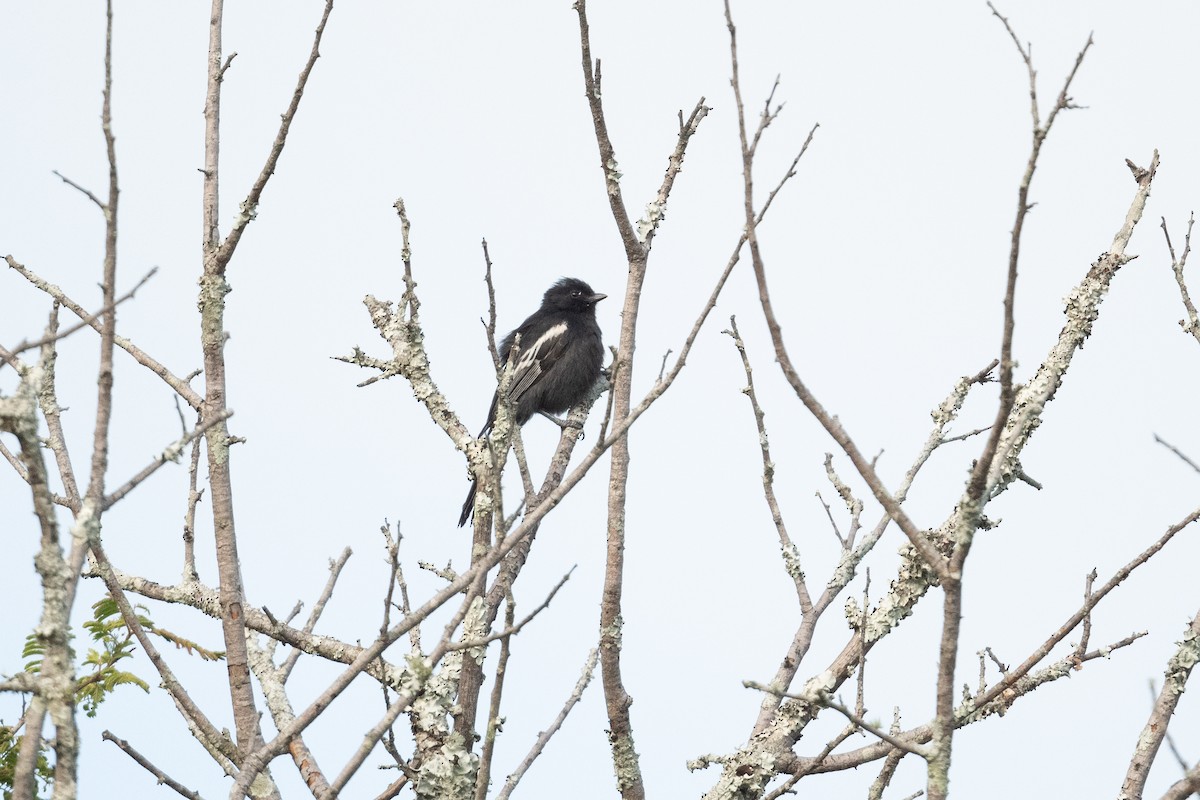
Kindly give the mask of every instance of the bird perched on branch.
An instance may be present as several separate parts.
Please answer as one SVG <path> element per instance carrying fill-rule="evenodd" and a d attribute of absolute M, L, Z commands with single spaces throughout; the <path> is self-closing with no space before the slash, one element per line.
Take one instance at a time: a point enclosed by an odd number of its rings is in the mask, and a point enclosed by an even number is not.
<path fill-rule="evenodd" d="M 600 374 L 603 356 L 601 332 L 595 316 L 595 305 L 607 295 L 595 292 L 580 279 L 562 278 L 545 292 L 540 308 L 504 338 L 498 350 L 502 364 L 508 364 L 514 345 L 519 349 L 508 384 L 506 398 L 512 405 L 516 425 L 522 425 L 538 412 L 553 414 L 564 412 L 584 399 Z M 462 527 L 473 513 L 477 483 L 474 479 L 457 523 Z M 479 436 L 486 436 L 494 425 L 501 397 L 498 390 L 492 402 L 487 421 Z"/>

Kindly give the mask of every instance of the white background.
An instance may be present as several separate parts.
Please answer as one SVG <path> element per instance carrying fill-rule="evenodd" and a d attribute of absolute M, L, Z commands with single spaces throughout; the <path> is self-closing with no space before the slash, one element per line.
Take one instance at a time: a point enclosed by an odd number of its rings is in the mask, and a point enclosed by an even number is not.
<path fill-rule="evenodd" d="M 233 432 L 250 440 L 234 449 L 235 509 L 248 599 L 279 614 L 318 595 L 328 560 L 347 545 L 356 551 L 318 631 L 365 642 L 377 631 L 387 577 L 378 525 L 399 519 L 414 599 L 439 585 L 414 562 L 465 564 L 469 538 L 453 526 L 467 485 L 464 463 L 399 379 L 356 390 L 368 374 L 329 359 L 356 346 L 386 357 L 360 301 L 365 294 L 398 300 L 400 231 L 391 203 L 402 194 L 413 222 L 414 265 L 435 379 L 470 428 L 482 422 L 494 381 L 479 319 L 487 311 L 479 239 L 487 237 L 495 266 L 501 329 L 515 327 L 558 276 L 579 276 L 610 296 L 598 314 L 609 343 L 615 342 L 626 266 L 607 204 L 581 78 L 576 14 L 560 3 L 346 3 L 336 8 L 281 164 L 230 268 L 227 351 Z M 1031 135 L 1026 71 L 1008 35 L 982 2 L 813 4 L 737 4 L 744 95 L 754 115 L 777 73 L 786 107 L 759 150 L 757 188 L 772 187 L 815 121 L 816 141 L 759 233 L 791 356 L 807 383 L 896 486 L 954 381 L 998 356 L 1008 236 Z M 1030 376 L 1061 327 L 1062 298 L 1110 243 L 1136 188 L 1123 159 L 1146 166 L 1156 146 L 1163 160 L 1148 209 L 1094 331 L 1022 459 L 1044 491 L 1017 484 L 988 510 L 1004 524 L 979 539 L 968 564 L 959 682 L 975 683 L 975 651 L 987 646 L 1017 664 L 1079 605 L 1088 569 L 1105 579 L 1196 505 L 1200 477 L 1152 439 L 1156 432 L 1200 459 L 1195 415 L 1200 348 L 1176 326 L 1183 314 L 1158 223 L 1166 215 L 1179 248 L 1197 194 L 1195 5 L 1005 1 L 1001 9 L 1033 47 L 1044 113 L 1091 30 L 1096 38 L 1071 92 L 1084 109 L 1060 116 L 1034 181 L 1017 293 L 1017 380 Z M 633 430 L 625 592 L 625 677 L 650 797 L 697 796 L 716 780 L 716 770 L 689 775 L 684 760 L 744 744 L 759 701 L 740 681 L 770 679 L 799 618 L 761 491 L 759 455 L 740 364 L 723 329 L 736 313 L 754 363 L 778 467 L 776 490 L 815 591 L 834 562 L 837 548 L 814 492 L 836 500 L 820 465 L 834 444 L 796 401 L 773 363 L 748 264 L 740 264 L 676 386 Z M 603 59 L 604 100 L 633 218 L 657 189 L 679 122 L 702 94 L 713 108 L 692 143 L 652 254 L 642 309 L 634 387 L 649 388 L 666 349 L 678 350 L 742 229 L 740 169 L 724 22 L 719 3 L 596 3 L 590 11 L 593 53 Z M 201 365 L 194 300 L 200 267 L 202 131 L 208 10 L 206 4 L 116 3 L 114 115 L 121 180 L 119 291 L 157 264 L 161 272 L 120 314 L 120 330 L 181 375 Z M 952 788 L 965 798 L 1115 795 L 1172 645 L 1197 609 L 1198 531 L 1189 530 L 1097 610 L 1093 647 L 1148 628 L 1150 636 L 956 737 Z M 50 173 L 55 169 L 102 194 L 107 174 L 99 122 L 104 13 L 99 3 L 18 3 L 0 11 L 0 249 L 96 308 L 104 229 L 96 208 Z M 579 565 L 558 599 L 515 643 L 494 778 L 499 784 L 560 708 L 596 635 L 604 530 L 605 461 L 544 525 L 517 599 L 529 611 L 571 565 Z M 226 9 L 225 52 L 239 52 L 224 80 L 221 189 L 224 231 L 261 166 L 310 45 L 321 4 L 260 1 Z M 85 797 L 174 797 L 98 734 L 109 727 L 186 785 L 218 798 L 228 787 L 159 690 L 121 689 L 83 729 L 82 779 Z M 170 466 L 105 517 L 104 542 L 118 567 L 168 583 L 178 579 L 187 470 Z M 906 727 L 931 718 L 941 600 L 933 592 L 868 661 L 867 716 L 887 722 L 899 704 Z M 613 782 L 598 680 L 520 787 L 522 797 L 612 797 Z M 28 492 L 7 468 L 0 470 L 4 578 L 0 670 L 11 675 L 39 608 Z M 169 389 L 119 353 L 110 487 L 124 481 L 180 432 Z M 305 736 L 325 770 L 335 773 L 382 710 L 377 686 L 363 679 Z M 59 390 L 76 463 L 89 459 L 96 336 L 83 332 L 61 347 Z M 905 505 L 920 526 L 936 526 L 950 513 L 981 440 L 940 450 Z M 39 336 L 50 303 L 11 270 L 0 271 L 0 342 Z M 167 654 L 217 725 L 231 725 L 223 666 Z M 153 606 L 156 622 L 220 649 L 219 625 L 188 610 Z M 849 634 L 832 608 L 799 677 L 819 673 Z M 1171 729 L 1188 758 L 1200 757 L 1200 716 L 1190 692 Z M 892 528 L 870 559 L 873 598 L 885 591 L 902 537 Z M 991 422 L 995 386 L 971 395 L 956 433 Z M 291 682 L 297 705 L 316 694 L 333 671 L 310 663 Z M 841 796 L 861 796 L 876 770 L 811 781 Z M 544 464 L 556 429 L 537 419 L 524 432 L 533 464 Z M 395 774 L 376 774 L 372 757 L 346 796 L 373 797 Z M 822 717 L 797 747 L 812 756 L 842 722 Z M 924 787 L 922 769 L 907 758 L 889 796 Z M 201 578 L 215 583 L 207 519 L 198 532 Z M 1165 753 L 1150 779 L 1151 797 L 1180 775 Z M 287 797 L 307 796 L 288 762 L 274 765 Z M 76 606 L 82 620 L 100 587 L 87 582 Z M 20 711 L 5 695 L 0 714 L 9 723 Z M 142 658 L 131 668 L 156 684 Z"/>

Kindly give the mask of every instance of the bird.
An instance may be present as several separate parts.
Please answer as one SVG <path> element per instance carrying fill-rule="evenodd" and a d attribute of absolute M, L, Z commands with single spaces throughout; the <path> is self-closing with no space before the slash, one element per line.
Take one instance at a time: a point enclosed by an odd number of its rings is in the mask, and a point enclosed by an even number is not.
<path fill-rule="evenodd" d="M 515 345 L 518 351 L 506 394 L 507 400 L 511 403 L 516 424 L 523 425 L 536 413 L 558 414 L 566 411 L 584 399 L 600 374 L 603 357 L 602 333 L 595 315 L 596 304 L 607 297 L 577 278 L 562 278 L 545 291 L 540 308 L 503 339 L 498 351 L 502 364 L 507 363 Z M 473 513 L 477 482 L 473 479 L 457 525 L 462 528 Z M 498 388 L 493 398 L 486 422 L 478 437 L 488 435 L 494 424 L 501 399 Z"/>

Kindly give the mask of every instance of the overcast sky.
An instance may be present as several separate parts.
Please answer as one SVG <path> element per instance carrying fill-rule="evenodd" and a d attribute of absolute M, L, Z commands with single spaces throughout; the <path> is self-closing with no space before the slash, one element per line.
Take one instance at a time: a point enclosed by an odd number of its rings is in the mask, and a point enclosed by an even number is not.
<path fill-rule="evenodd" d="M 405 197 L 433 376 L 469 428 L 483 422 L 494 380 L 479 319 L 486 311 L 481 237 L 494 259 L 500 328 L 515 327 L 559 276 L 577 276 L 611 297 L 598 308 L 607 343 L 615 343 L 627 267 L 607 204 L 580 73 L 577 19 L 567 0 L 554 2 L 344 3 L 335 9 L 286 152 L 231 266 L 227 321 L 231 430 L 249 441 L 234 450 L 235 503 L 248 602 L 282 612 L 319 594 L 328 560 L 347 545 L 355 551 L 320 629 L 350 641 L 375 635 L 387 579 L 378 525 L 399 520 L 414 598 L 439 588 L 414 562 L 466 564 L 469 536 L 453 527 L 467 483 L 464 463 L 399 378 L 357 390 L 368 374 L 329 358 L 359 347 L 387 356 L 360 301 L 367 294 L 398 300 L 400 232 L 392 202 Z M 1008 236 L 1031 136 L 1027 76 L 1013 43 L 983 1 L 907 3 L 736 3 L 744 94 L 754 114 L 778 73 L 784 110 L 759 148 L 758 191 L 772 187 L 815 122 L 816 139 L 759 233 L 788 347 L 805 380 L 895 487 L 930 430 L 929 414 L 958 379 L 998 356 Z M 1165 215 L 1178 247 L 1198 195 L 1196 4 L 1003 0 L 999 8 L 1032 46 L 1044 112 L 1091 31 L 1096 39 L 1071 90 L 1082 109 L 1062 115 L 1044 148 L 1022 250 L 1015 345 L 1019 381 L 1032 374 L 1062 326 L 1062 299 L 1111 242 L 1136 189 L 1124 162 L 1163 157 L 1150 202 L 1097 324 L 1022 460 L 1044 491 L 1017 484 L 987 511 L 1003 525 L 980 537 L 968 563 L 959 681 L 974 683 L 979 648 L 1019 663 L 1079 606 L 1086 572 L 1096 566 L 1102 582 L 1196 505 L 1200 477 L 1154 440 L 1155 432 L 1199 460 L 1200 347 L 1176 325 L 1183 313 L 1158 222 Z M 740 264 L 674 388 L 634 427 L 627 536 L 625 676 L 650 797 L 698 796 L 718 772 L 687 773 L 684 760 L 743 745 L 759 703 L 740 681 L 770 679 L 799 618 L 761 490 L 759 452 L 737 352 L 720 332 L 736 313 L 752 359 L 774 451 L 781 504 L 813 585 L 822 587 L 838 551 L 815 491 L 833 501 L 821 462 L 836 446 L 795 399 L 774 364 L 748 264 Z M 623 1 L 590 8 L 593 53 L 603 59 L 604 98 L 629 210 L 636 218 L 659 184 L 679 121 L 702 95 L 713 109 L 693 140 L 651 255 L 639 329 L 634 397 L 652 386 L 663 352 L 679 349 L 742 230 L 739 157 L 725 27 L 719 3 Z M 194 300 L 200 267 L 202 132 L 208 4 L 116 2 L 113 114 L 121 179 L 119 287 L 158 265 L 159 273 L 120 314 L 121 331 L 181 375 L 201 365 Z M 1149 690 L 1199 603 L 1200 529 L 1184 534 L 1101 605 L 1092 632 L 1094 647 L 1147 628 L 1149 636 L 956 736 L 951 787 L 959 797 L 1114 796 L 1150 705 Z M 90 307 L 98 307 L 103 224 L 94 207 L 50 173 L 53 169 L 100 193 L 107 171 L 99 122 L 104 17 L 100 3 L 21 3 L 0 11 L 0 254 L 10 254 Z M 565 699 L 596 636 L 604 553 L 605 460 L 544 524 L 517 599 L 527 611 L 574 564 L 567 588 L 515 644 L 494 779 L 502 782 Z M 221 225 L 226 231 L 264 159 L 311 42 L 322 4 L 262 0 L 226 8 L 225 51 L 239 53 L 224 81 Z M 218 798 L 229 790 L 159 690 L 121 689 L 83 729 L 82 779 L 88 798 L 172 796 L 98 734 L 111 728 L 189 787 Z M 105 517 L 104 540 L 116 566 L 166 583 L 178 580 L 187 474 L 183 466 L 166 469 Z M 868 716 L 918 725 L 932 716 L 941 599 L 934 593 L 870 657 Z M 614 795 L 598 681 L 522 784 L 521 797 Z M 5 546 L 0 671 L 11 674 L 39 611 L 28 489 L 0 468 L 0 532 Z M 110 485 L 121 483 L 178 435 L 180 421 L 165 385 L 119 356 Z M 89 457 L 96 337 L 81 333 L 61 347 L 59 388 L 75 459 Z M 950 514 L 981 441 L 945 447 L 926 468 L 905 506 L 919 526 L 934 527 Z M 322 762 L 339 766 L 382 712 L 376 685 L 362 679 L 307 736 Z M 8 268 L 0 273 L 0 343 L 39 336 L 50 304 Z M 174 652 L 168 655 L 207 712 L 231 728 L 223 669 Z M 187 610 L 152 606 L 155 621 L 220 649 L 220 625 Z M 848 634 L 836 608 L 827 617 L 799 678 L 821 672 Z M 1184 697 L 1171 731 L 1192 763 L 1200 756 L 1200 710 L 1193 690 Z M 868 561 L 876 599 L 893 576 L 902 534 L 892 528 Z M 989 424 L 995 412 L 995 386 L 971 395 L 956 433 Z M 557 430 L 538 418 L 524 432 L 532 463 L 544 467 Z M 813 780 L 838 796 L 862 796 L 877 770 Z M 299 702 L 335 673 L 313 663 L 291 681 Z M 897 798 L 924 787 L 923 769 L 908 758 L 891 788 Z M 821 718 L 797 747 L 813 756 L 841 721 Z M 198 532 L 201 578 L 215 584 L 209 519 Z M 365 768 L 347 796 L 374 796 L 385 778 Z M 1165 755 L 1149 780 L 1152 797 L 1179 776 Z M 290 763 L 275 764 L 286 797 L 305 795 Z M 76 605 L 81 619 L 101 590 L 87 582 Z M 0 716 L 10 723 L 20 710 L 3 695 Z M 16 386 L 12 369 L 1 369 L 0 392 Z M 132 669 L 157 684 L 142 658 Z"/>

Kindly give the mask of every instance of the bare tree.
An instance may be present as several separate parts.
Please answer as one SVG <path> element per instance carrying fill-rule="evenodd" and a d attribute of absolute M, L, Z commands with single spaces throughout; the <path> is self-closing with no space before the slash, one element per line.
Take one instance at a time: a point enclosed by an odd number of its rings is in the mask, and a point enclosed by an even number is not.
<path fill-rule="evenodd" d="M 107 3 L 101 124 L 109 172 L 105 199 L 68 176 L 58 176 L 100 210 L 105 231 L 99 307 L 89 309 L 16 254 L 5 256 L 8 267 L 51 302 L 46 328 L 11 347 L 0 345 L 0 370 L 13 370 L 16 389 L 0 398 L 0 453 L 26 491 L 39 536 L 40 615 L 26 648 L 37 664 L 3 679 L 0 690 L 29 700 L 17 724 L 0 726 L 15 799 L 37 798 L 40 778 L 61 799 L 80 794 L 78 707 L 136 679 L 112 666 L 137 643 L 194 740 L 228 781 L 228 797 L 282 798 L 280 757 L 287 756 L 312 798 L 355 796 L 482 799 L 516 797 L 520 783 L 582 700 L 599 665 L 608 750 L 617 795 L 632 800 L 654 795 L 634 702 L 638 684 L 623 639 L 626 621 L 644 612 L 627 600 L 627 536 L 637 487 L 631 480 L 635 436 L 653 424 L 646 413 L 675 387 L 743 255 L 747 256 L 773 359 L 791 395 L 841 451 L 820 462 L 837 501 L 819 500 L 836 542 L 836 561 L 824 577 L 810 571 L 815 545 L 788 516 L 789 491 L 775 480 L 780 448 L 771 446 L 753 346 L 731 314 L 727 334 L 738 356 L 761 461 L 761 490 L 795 606 L 795 626 L 769 679 L 744 681 L 758 710 L 731 752 L 697 756 L 686 765 L 692 771 L 716 767 L 705 798 L 782 798 L 806 777 L 873 767 L 868 797 L 883 798 L 904 762 L 920 762 L 929 798 L 949 797 L 959 731 L 1009 710 L 1036 690 L 1137 642 L 1143 630 L 1094 647 L 1094 612 L 1103 600 L 1200 517 L 1200 508 L 1182 514 L 1156 540 L 1130 546 L 1112 575 L 1086 574 L 1082 601 L 1014 666 L 966 641 L 962 626 L 968 561 L 978 537 L 994 535 L 989 506 L 1018 484 L 1041 489 L 1021 459 L 1101 316 L 1101 306 L 1119 272 L 1137 256 L 1127 253 L 1161 164 L 1157 150 L 1125 164 L 1135 183 L 1103 253 L 1084 269 L 1064 304 L 1065 323 L 1037 365 L 1021 367 L 1014 354 L 1018 273 L 1035 172 L 1059 112 L 1080 108 L 1069 92 L 1093 44 L 1089 36 L 1049 105 L 1040 96 L 1032 49 L 992 4 L 991 13 L 1015 45 L 1028 77 L 1031 136 L 1008 246 L 1000 340 L 986 364 L 972 364 L 931 412 L 933 426 L 896 485 L 803 379 L 794 339 L 783 336 L 790 309 L 768 283 L 769 213 L 817 139 L 814 122 L 764 194 L 754 186 L 762 150 L 783 110 L 776 77 L 755 119 L 743 98 L 744 57 L 729 0 L 724 15 L 741 172 L 740 207 L 727 255 L 712 261 L 703 301 L 689 313 L 652 381 L 635 380 L 639 331 L 657 322 L 658 307 L 644 305 L 657 237 L 687 235 L 667 224 L 667 204 L 682 193 L 702 194 L 703 175 L 680 176 L 714 113 L 707 94 L 680 112 L 662 175 L 635 220 L 617 157 L 621 139 L 607 117 L 601 66 L 585 0 L 574 0 L 583 101 L 572 113 L 590 119 L 599 170 L 586 190 L 606 201 L 627 276 L 611 360 L 585 400 L 567 414 L 544 475 L 527 460 L 520 429 L 502 404 L 490 435 L 474 438 L 440 383 L 451 373 L 434 363 L 417 280 L 434 269 L 437 244 L 422 235 L 419 199 L 394 200 L 401 294 L 395 302 L 369 294 L 362 302 L 380 343 L 335 358 L 369 373 L 361 387 L 399 378 L 450 451 L 460 454 L 479 489 L 470 543 L 462 542 L 460 565 L 434 566 L 377 504 L 387 581 L 372 594 L 379 623 L 365 639 L 353 628 L 317 633 L 353 552 L 333 546 L 326 583 L 298 589 L 315 600 L 302 624 L 300 601 L 284 616 L 248 599 L 234 511 L 254 500 L 235 490 L 239 437 L 232 428 L 236 372 L 227 360 L 229 296 L 241 240 L 263 206 L 305 99 L 335 4 L 326 0 L 274 136 L 227 230 L 221 224 L 221 145 L 234 135 L 222 123 L 222 92 L 238 53 L 224 51 L 225 8 L 214 0 L 209 18 L 200 199 L 202 227 L 198 304 L 200 368 L 186 375 L 117 331 L 117 312 L 154 274 L 152 270 L 121 294 L 117 251 L 120 186 L 113 109 L 114 13 Z M 507 691 L 513 670 L 541 670 L 514 657 L 514 640 L 549 607 L 572 573 L 545 588 L 523 576 L 543 523 L 607 456 L 604 563 L 595 640 L 570 691 L 545 703 L 514 706 L 547 722 L 501 782 L 497 742 L 515 702 Z M 186 453 L 189 457 L 180 580 L 169 584 L 121 567 L 105 551 L 105 514 Z M 941 599 L 940 635 L 923 676 L 934 699 L 931 714 L 914 725 L 896 708 L 886 727 L 869 715 L 866 661 L 931 591 Z M 166 386 L 178 410 L 183 433 L 122 483 L 111 478 L 111 453 L 123 447 L 110 422 L 124 396 L 115 378 L 118 349 Z M 1200 616 L 1195 616 L 1166 665 L 1166 678 L 1134 747 L 1120 798 L 1140 798 L 1200 651 Z M 64 428 L 57 368 L 60 343 L 97 333 L 96 409 L 86 480 L 73 457 L 81 448 Z M 223 644 L 220 709 L 212 688 L 184 680 L 160 650 L 162 640 L 212 659 L 219 655 L 150 621 L 142 602 L 179 606 L 219 622 Z M 982 443 L 936 526 L 923 526 L 908 499 L 929 461 L 952 445 Z M 81 670 L 72 647 L 72 613 L 82 577 L 99 579 L 112 605 L 94 620 L 111 651 L 92 674 Z M 122 736 L 106 730 L 102 735 L 160 783 L 184 797 L 199 798 L 178 773 L 194 760 L 190 741 L 173 763 L 157 763 L 139 749 L 152 730 Z M 492 256 L 486 239 L 481 252 L 488 299 L 486 337 L 501 394 L 513 374 L 496 349 L 497 305 Z M 1179 254 L 1161 224 L 1186 317 L 1181 327 L 1200 342 L 1200 323 L 1185 280 L 1192 219 Z M 340 748 L 318 747 L 309 733 L 334 705 L 351 709 L 357 725 Z M 901 553 L 885 590 L 872 583 L 868 559 L 894 525 Z M 969 399 L 976 408 L 992 382 L 1000 389 L 990 424 L 960 434 L 954 427 Z M 205 498 L 211 507 L 213 584 L 202 579 L 197 554 L 197 510 Z M 813 646 L 818 632 L 833 629 L 826 612 L 840 599 L 850 631 L 827 662 Z M 1200 767 L 1181 755 L 1180 776 L 1162 797 L 1200 792 Z M 369 684 L 384 706 L 372 710 L 349 699 L 352 684 Z M 502 474 L 512 452 L 521 492 L 503 492 Z M 320 683 L 317 689 L 291 681 L 302 661 Z M 372 779 L 363 766 L 382 758 L 389 773 Z M 13 531 L 27 530 L 27 518 L 6 508 Z M 971 650 L 978 664 L 973 686 L 963 678 Z M 825 739 L 821 719 L 837 719 L 834 735 Z M 696 656 L 672 656 L 681 673 Z M 581 447 L 584 426 L 599 430 Z M 326 468 L 314 448 L 312 469 Z M 60 323 L 63 308 L 79 322 Z"/>

